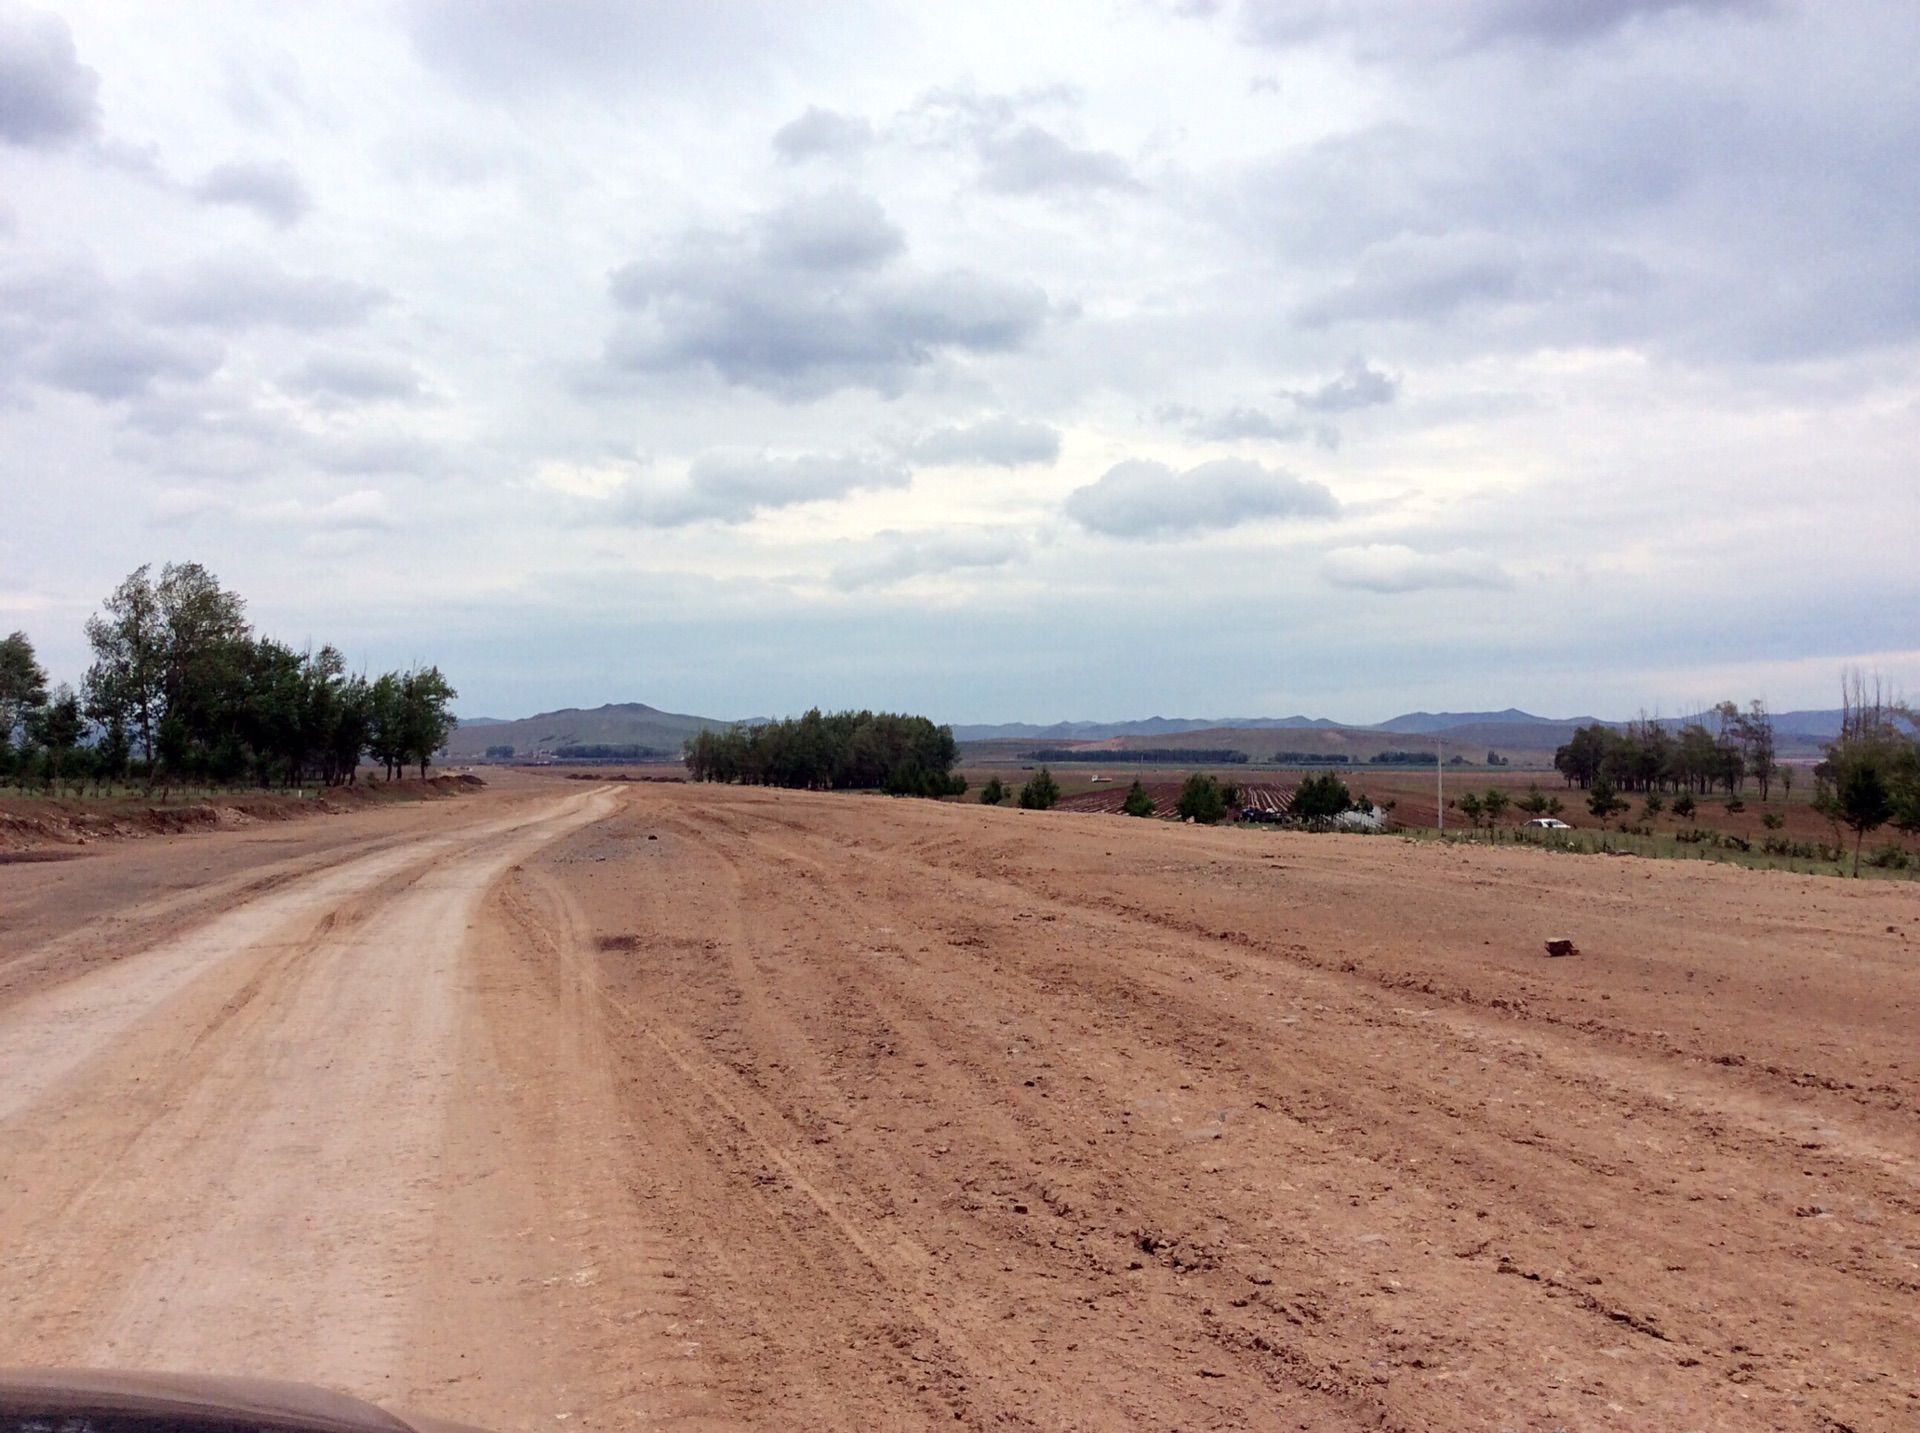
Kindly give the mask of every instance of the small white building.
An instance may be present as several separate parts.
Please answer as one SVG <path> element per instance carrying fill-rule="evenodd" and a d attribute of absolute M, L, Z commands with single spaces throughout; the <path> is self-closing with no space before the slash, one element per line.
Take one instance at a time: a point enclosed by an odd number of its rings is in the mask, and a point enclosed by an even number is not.
<path fill-rule="evenodd" d="M 1385 830 L 1387 826 L 1387 817 L 1385 812 L 1377 806 L 1366 810 L 1355 809 L 1344 812 L 1333 819 L 1332 824 L 1336 828 L 1350 831 L 1373 832 Z"/>

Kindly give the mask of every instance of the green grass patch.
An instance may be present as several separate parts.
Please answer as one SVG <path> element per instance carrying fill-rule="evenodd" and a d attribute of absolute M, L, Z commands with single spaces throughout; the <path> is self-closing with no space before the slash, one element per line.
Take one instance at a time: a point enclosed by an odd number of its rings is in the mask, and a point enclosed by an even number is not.
<path fill-rule="evenodd" d="M 1852 873 L 1852 849 L 1834 847 L 1831 843 L 1777 842 L 1771 851 L 1763 840 L 1750 840 L 1704 831 L 1647 834 L 1606 830 L 1576 829 L 1564 832 L 1526 831 L 1509 828 L 1438 832 L 1430 829 L 1408 828 L 1394 833 L 1410 839 L 1445 843 L 1528 847 L 1575 855 L 1628 856 L 1665 860 L 1709 861 L 1760 870 L 1786 871 L 1798 874 L 1847 877 Z M 1860 878 L 1920 881 L 1920 860 L 1911 860 L 1904 867 L 1891 862 L 1875 864 L 1873 850 L 1862 854 Z"/>

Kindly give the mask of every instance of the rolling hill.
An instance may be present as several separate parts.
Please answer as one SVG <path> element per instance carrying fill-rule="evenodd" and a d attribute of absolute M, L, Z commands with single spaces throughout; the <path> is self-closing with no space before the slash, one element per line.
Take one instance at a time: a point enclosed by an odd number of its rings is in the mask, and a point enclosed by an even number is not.
<path fill-rule="evenodd" d="M 447 744 L 451 759 L 472 759 L 483 755 L 489 746 L 513 746 L 516 757 L 528 757 L 563 746 L 582 745 L 640 746 L 677 755 L 685 741 L 705 729 L 724 729 L 733 723 L 703 717 L 666 712 L 641 703 L 614 703 L 591 709 L 566 708 L 515 720 L 484 719 L 462 723 Z"/>

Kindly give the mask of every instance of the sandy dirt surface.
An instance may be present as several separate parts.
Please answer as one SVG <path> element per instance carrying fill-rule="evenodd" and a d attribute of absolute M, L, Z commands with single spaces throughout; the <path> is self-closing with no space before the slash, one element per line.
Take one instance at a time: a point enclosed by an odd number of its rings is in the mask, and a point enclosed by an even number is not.
<path fill-rule="evenodd" d="M 1909 1429 L 1920 1416 L 1920 902 L 1909 888 L 1682 864 L 1153 823 L 874 798 L 527 780 L 482 797 L 287 830 L 146 842 L 76 862 L 0 867 L 0 1362 L 86 1362 L 288 1376 L 500 1428 Z M 1582 954 L 1548 961 L 1541 941 L 1564 934 Z"/>

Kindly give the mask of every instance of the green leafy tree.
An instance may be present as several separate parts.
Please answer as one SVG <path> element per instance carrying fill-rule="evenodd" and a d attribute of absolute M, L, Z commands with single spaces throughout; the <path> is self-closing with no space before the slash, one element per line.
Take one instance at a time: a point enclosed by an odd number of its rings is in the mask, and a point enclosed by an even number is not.
<path fill-rule="evenodd" d="M 1225 793 L 1219 784 L 1212 776 L 1202 773 L 1189 776 L 1184 783 L 1176 805 L 1176 811 L 1182 819 L 1203 823 L 1217 822 L 1224 817 L 1228 809 Z"/>
<path fill-rule="evenodd" d="M 1537 784 L 1532 784 L 1517 802 L 1518 809 L 1530 816 L 1537 817 L 1544 815 L 1548 810 L 1549 799 Z"/>
<path fill-rule="evenodd" d="M 123 721 L 115 717 L 101 729 L 95 751 L 94 771 L 96 782 L 103 785 L 107 782 L 121 780 L 126 776 L 131 755 L 130 740 Z"/>
<path fill-rule="evenodd" d="M 1136 778 L 1126 794 L 1121 807 L 1122 814 L 1133 817 L 1151 817 L 1156 809 L 1155 803 L 1146 791 L 1140 780 Z"/>
<path fill-rule="evenodd" d="M 1352 808 L 1353 802 L 1348 787 L 1333 773 L 1324 773 L 1304 780 L 1294 793 L 1289 805 L 1289 814 L 1302 821 L 1329 820 L 1342 814 Z"/>
<path fill-rule="evenodd" d="M 1643 819 L 1651 820 L 1659 815 L 1665 808 L 1665 799 L 1658 790 L 1647 791 L 1643 801 L 1642 814 Z"/>
<path fill-rule="evenodd" d="M 1599 775 L 1608 750 L 1608 739 L 1614 734 L 1602 727 L 1594 725 L 1577 729 L 1568 743 L 1557 749 L 1553 763 L 1569 784 L 1586 790 Z"/>
<path fill-rule="evenodd" d="M 1822 763 L 1822 790 L 1816 795 L 1815 806 L 1823 815 L 1855 832 L 1853 874 L 1858 875 L 1861 845 L 1865 835 L 1896 817 L 1895 771 L 1899 754 L 1886 742 L 1870 739 L 1844 740 L 1829 748 L 1827 760 Z"/>
<path fill-rule="evenodd" d="M 88 619 L 85 630 L 95 658 L 84 680 L 89 715 L 102 722 L 120 721 L 137 739 L 150 772 L 157 752 L 158 727 L 164 716 L 164 638 L 157 596 L 148 565 L 141 565 L 106 598 L 101 612 Z"/>
<path fill-rule="evenodd" d="M 176 767 L 206 770 L 216 763 L 215 748 L 230 750 L 241 740 L 236 724 L 246 707 L 245 670 L 251 646 L 241 597 L 225 590 L 205 567 L 192 562 L 166 565 L 155 582 L 147 565 L 136 569 L 106 600 L 85 629 L 95 657 L 84 682 L 87 714 L 103 726 L 117 720 L 137 736 L 151 776 L 155 759 L 166 760 L 166 745 Z M 170 743 L 161 742 L 161 727 L 170 717 L 178 722 Z"/>
<path fill-rule="evenodd" d="M 1673 811 L 1676 816 L 1685 819 L 1690 819 L 1695 815 L 1697 808 L 1697 803 L 1691 792 L 1683 792 L 1673 800 Z"/>
<path fill-rule="evenodd" d="M 16 631 L 0 641 L 0 741 L 11 743 L 19 733 L 27 718 L 46 704 L 48 694 L 46 673 L 37 660 L 34 648 L 24 632 Z"/>
<path fill-rule="evenodd" d="M 1003 802 L 1008 794 L 1007 788 L 998 775 L 993 775 L 982 787 L 979 799 L 982 804 L 997 805 Z"/>
<path fill-rule="evenodd" d="M 368 746 L 372 721 L 371 687 L 363 675 L 355 675 L 346 679 L 336 692 L 333 719 L 326 737 L 325 777 L 330 785 L 356 783 L 359 763 Z"/>
<path fill-rule="evenodd" d="M 1503 789 L 1495 787 L 1488 789 L 1482 798 L 1482 805 L 1489 827 L 1497 826 L 1511 804 L 1511 796 Z"/>
<path fill-rule="evenodd" d="M 401 681 L 402 717 L 405 755 L 408 763 L 417 765 L 422 779 L 426 777 L 433 755 L 443 747 L 458 723 L 448 706 L 458 694 L 434 665 L 408 674 Z"/>
<path fill-rule="evenodd" d="M 406 763 L 408 753 L 405 708 L 400 674 L 384 673 L 371 684 L 368 695 L 368 727 L 367 750 L 374 759 L 382 765 L 385 779 L 391 781 Z"/>
<path fill-rule="evenodd" d="M 85 728 L 85 721 L 79 699 L 71 689 L 63 685 L 53 692 L 47 702 L 32 711 L 27 722 L 30 739 L 45 751 L 47 787 L 51 790 L 72 765 L 76 749 Z"/>
<path fill-rule="evenodd" d="M 1019 806 L 1026 809 L 1049 809 L 1056 805 L 1060 797 L 1060 788 L 1047 767 L 1043 767 L 1021 788 L 1018 801 Z"/>
<path fill-rule="evenodd" d="M 1628 804 L 1625 799 L 1619 797 L 1612 781 L 1603 774 L 1596 777 L 1589 788 L 1588 809 L 1595 817 L 1603 820 L 1627 809 Z"/>
<path fill-rule="evenodd" d="M 1768 705 L 1762 700 L 1754 699 L 1739 719 L 1739 730 L 1744 750 L 1747 771 L 1758 780 L 1762 802 L 1769 798 L 1771 783 L 1779 771 L 1776 755 L 1775 733 Z"/>
<path fill-rule="evenodd" d="M 1477 793 L 1469 792 L 1458 799 L 1457 807 L 1468 820 L 1471 828 L 1478 829 L 1485 812 L 1483 798 Z"/>

